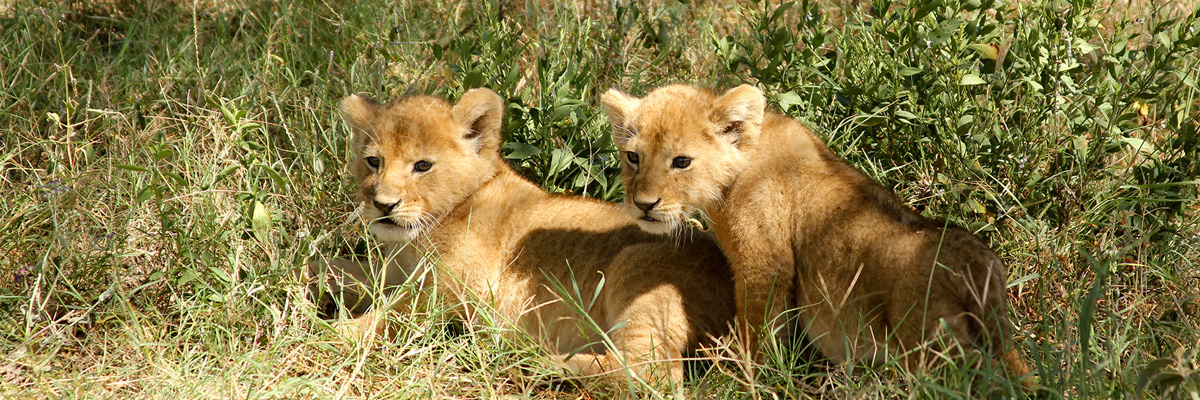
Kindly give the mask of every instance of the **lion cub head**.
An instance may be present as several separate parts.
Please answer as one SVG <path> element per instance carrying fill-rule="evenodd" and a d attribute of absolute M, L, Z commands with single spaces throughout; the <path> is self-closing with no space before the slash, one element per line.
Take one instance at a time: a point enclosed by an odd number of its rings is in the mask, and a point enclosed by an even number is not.
<path fill-rule="evenodd" d="M 466 93 L 455 106 L 439 98 L 420 96 L 403 98 L 385 105 L 358 95 L 349 95 L 341 103 L 344 118 L 351 127 L 351 145 L 356 158 L 351 169 L 356 178 L 363 207 L 363 216 L 369 223 L 369 229 L 380 241 L 409 242 L 439 220 L 496 174 L 500 159 L 498 150 L 504 101 L 489 89 L 476 89 Z"/>
<path fill-rule="evenodd" d="M 720 95 L 691 86 L 675 85 L 658 89 L 639 99 L 610 88 L 602 97 L 613 131 L 614 141 L 622 152 L 622 180 L 626 191 L 625 209 L 638 220 L 638 225 L 649 233 L 676 233 L 690 214 L 710 208 L 721 201 L 723 190 L 732 183 L 746 163 L 743 151 L 759 134 L 764 114 L 765 100 L 761 92 L 752 86 L 742 85 Z"/>

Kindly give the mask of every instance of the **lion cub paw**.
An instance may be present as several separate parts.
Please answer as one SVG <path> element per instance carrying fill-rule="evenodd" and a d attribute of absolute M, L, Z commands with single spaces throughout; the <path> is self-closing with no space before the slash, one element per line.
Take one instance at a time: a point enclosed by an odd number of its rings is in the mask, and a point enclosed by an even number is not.
<path fill-rule="evenodd" d="M 384 321 L 364 316 L 359 318 L 338 321 L 331 324 L 331 328 L 340 336 L 355 342 L 365 342 L 374 340 L 384 324 Z"/>

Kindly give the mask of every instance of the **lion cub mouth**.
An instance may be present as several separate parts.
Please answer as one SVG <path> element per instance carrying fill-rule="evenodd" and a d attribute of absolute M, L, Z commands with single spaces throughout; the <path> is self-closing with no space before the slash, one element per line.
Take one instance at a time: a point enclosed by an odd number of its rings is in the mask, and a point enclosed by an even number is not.
<path fill-rule="evenodd" d="M 412 230 L 418 227 L 414 224 L 411 225 L 407 224 L 399 224 L 391 218 L 387 217 L 385 217 L 375 220 L 375 222 L 392 227 L 408 230 Z"/>
<path fill-rule="evenodd" d="M 642 221 L 651 222 L 660 222 L 660 221 L 654 218 L 649 216 L 650 215 L 646 215 L 640 218 Z"/>

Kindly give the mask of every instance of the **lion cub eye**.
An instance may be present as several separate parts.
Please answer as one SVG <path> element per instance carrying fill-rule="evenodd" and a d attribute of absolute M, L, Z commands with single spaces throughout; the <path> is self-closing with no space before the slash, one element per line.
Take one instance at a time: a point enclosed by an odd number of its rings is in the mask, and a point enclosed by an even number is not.
<path fill-rule="evenodd" d="M 628 161 L 632 164 L 637 165 L 639 162 L 639 156 L 637 153 L 630 151 L 626 151 L 625 154 Z"/>
<path fill-rule="evenodd" d="M 673 158 L 672 167 L 680 169 L 687 168 L 691 164 L 692 158 L 681 156 Z"/>
<path fill-rule="evenodd" d="M 429 171 L 433 164 L 430 162 L 425 160 L 421 160 L 414 163 L 414 172 L 424 172 Z"/>
<path fill-rule="evenodd" d="M 381 164 L 381 160 L 378 157 L 370 156 L 371 157 L 366 157 L 366 163 L 372 168 L 378 169 Z"/>

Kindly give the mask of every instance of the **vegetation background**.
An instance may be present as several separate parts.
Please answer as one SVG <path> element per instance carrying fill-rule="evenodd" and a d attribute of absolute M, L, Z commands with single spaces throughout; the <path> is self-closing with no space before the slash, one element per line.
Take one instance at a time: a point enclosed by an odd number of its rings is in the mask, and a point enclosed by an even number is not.
<path fill-rule="evenodd" d="M 746 82 L 763 88 L 774 108 L 808 123 L 840 154 L 929 217 L 949 220 L 979 233 L 1009 262 L 1010 297 L 1023 351 L 1040 375 L 1040 398 L 1186 397 L 1200 394 L 1200 207 L 1197 203 L 1200 13 L 1196 1 L 1062 0 L 805 1 L 757 3 L 509 0 L 505 1 L 58 1 L 0 0 L 0 397 L 304 398 L 373 397 L 404 398 L 606 398 L 604 390 L 553 384 L 559 376 L 527 344 L 498 342 L 485 326 L 458 335 L 440 310 L 392 316 L 408 327 L 394 340 L 343 347 L 293 274 L 313 253 L 346 254 L 363 244 L 364 229 L 346 222 L 356 206 L 345 164 L 351 158 L 336 101 L 352 92 L 384 99 L 420 92 L 455 98 L 469 88 L 489 86 L 508 99 L 505 153 L 517 169 L 549 190 L 613 200 L 621 198 L 617 161 L 596 96 L 612 86 L 636 94 L 673 82 L 723 88 Z M 1025 395 L 989 371 L 962 367 L 913 377 L 895 365 L 848 373 L 846 367 L 793 360 L 784 352 L 754 382 L 761 396 L 785 398 L 966 398 Z M 750 398 L 729 362 L 692 362 L 687 386 L 695 397 Z"/>

